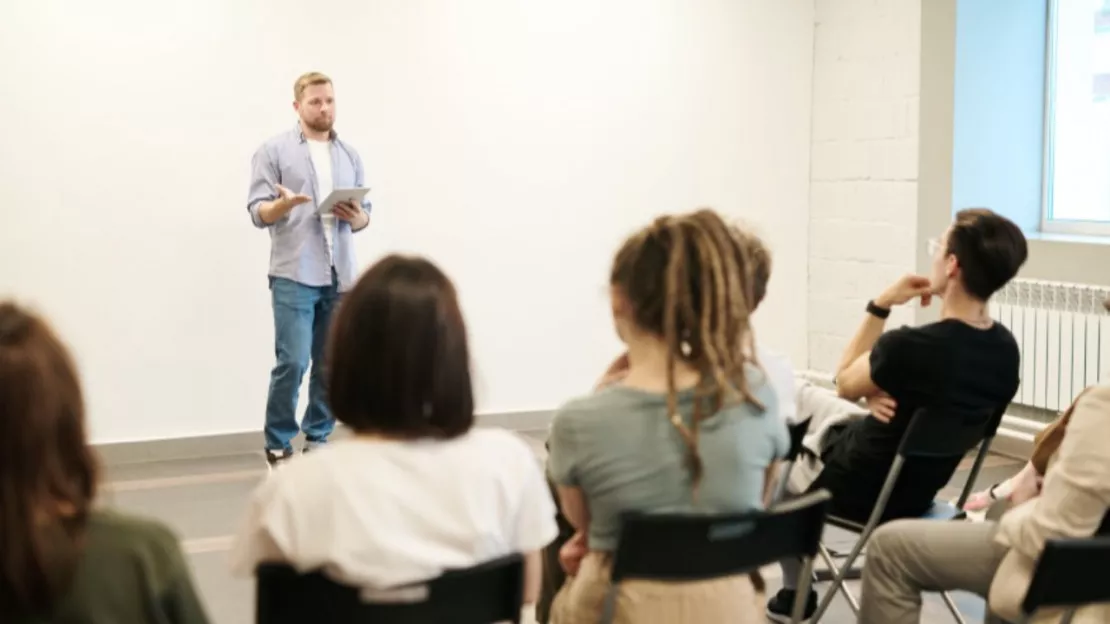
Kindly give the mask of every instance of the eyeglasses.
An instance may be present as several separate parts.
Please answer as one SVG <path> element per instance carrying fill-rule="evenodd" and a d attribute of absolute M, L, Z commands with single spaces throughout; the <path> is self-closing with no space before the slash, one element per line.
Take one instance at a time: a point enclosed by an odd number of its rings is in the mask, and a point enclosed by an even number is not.
<path fill-rule="evenodd" d="M 938 253 L 942 247 L 942 245 L 939 239 L 933 238 L 928 240 L 928 255 L 932 256 Z"/>

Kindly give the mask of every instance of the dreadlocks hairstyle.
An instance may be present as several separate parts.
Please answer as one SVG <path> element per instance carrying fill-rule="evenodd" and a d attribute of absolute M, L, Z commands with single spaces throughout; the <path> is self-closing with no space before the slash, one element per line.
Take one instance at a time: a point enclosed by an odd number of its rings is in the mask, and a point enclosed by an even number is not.
<path fill-rule="evenodd" d="M 662 217 L 627 240 L 615 256 L 610 280 L 629 300 L 633 322 L 644 331 L 654 333 L 666 342 L 668 353 L 667 382 L 668 417 L 688 448 L 688 463 L 695 493 L 703 475 L 703 464 L 697 449 L 700 421 L 717 412 L 727 403 L 746 402 L 764 408 L 750 391 L 744 368 L 755 348 L 748 318 L 755 300 L 751 276 L 753 263 L 746 239 L 737 235 L 714 210 L 701 209 L 688 214 Z M 675 370 L 679 360 L 700 372 L 691 424 L 687 426 L 678 409 Z"/>

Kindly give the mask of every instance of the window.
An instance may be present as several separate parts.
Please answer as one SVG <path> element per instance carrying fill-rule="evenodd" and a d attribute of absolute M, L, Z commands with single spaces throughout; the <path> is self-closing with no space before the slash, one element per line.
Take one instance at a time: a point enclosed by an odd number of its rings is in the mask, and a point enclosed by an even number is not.
<path fill-rule="evenodd" d="M 1050 0 L 1046 82 L 1046 128 L 1043 231 L 1056 233 L 1110 235 L 1110 0 Z"/>

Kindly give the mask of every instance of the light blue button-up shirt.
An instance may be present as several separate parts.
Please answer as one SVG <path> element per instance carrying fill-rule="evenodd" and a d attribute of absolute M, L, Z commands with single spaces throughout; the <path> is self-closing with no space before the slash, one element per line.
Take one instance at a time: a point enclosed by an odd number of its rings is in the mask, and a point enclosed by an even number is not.
<path fill-rule="evenodd" d="M 298 123 L 294 129 L 271 138 L 257 150 L 252 159 L 252 173 L 247 207 L 254 226 L 268 229 L 272 238 L 269 276 L 284 278 L 309 286 L 330 286 L 332 282 L 332 262 L 329 256 L 321 218 L 317 212 L 317 203 L 325 199 L 318 196 L 318 184 L 306 139 Z M 363 163 L 356 150 L 342 141 L 332 132 L 330 140 L 333 182 L 332 188 L 339 189 L 365 186 Z M 336 218 L 333 233 L 333 252 L 335 272 L 340 292 L 349 290 L 355 280 L 357 268 L 350 223 Z M 260 204 L 278 198 L 277 183 L 296 193 L 307 195 L 313 200 L 297 206 L 292 211 L 271 225 L 264 224 L 259 213 Z M 362 206 L 368 215 L 372 205 L 365 199 Z"/>

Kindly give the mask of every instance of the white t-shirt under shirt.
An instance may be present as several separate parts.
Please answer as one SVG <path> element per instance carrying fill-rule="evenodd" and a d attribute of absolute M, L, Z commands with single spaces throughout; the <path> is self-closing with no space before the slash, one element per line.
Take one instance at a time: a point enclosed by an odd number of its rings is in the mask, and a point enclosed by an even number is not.
<path fill-rule="evenodd" d="M 386 589 L 436 578 L 446 570 L 469 567 L 510 554 L 537 551 L 556 537 L 555 508 L 535 453 L 523 440 L 507 430 L 475 429 L 453 440 L 391 441 L 364 437 L 341 441 L 293 460 L 276 471 L 254 492 L 245 523 L 232 548 L 232 568 L 239 574 L 250 575 L 261 561 L 285 561 L 301 571 L 321 569 L 337 582 L 369 589 Z"/>
<path fill-rule="evenodd" d="M 793 367 L 787 358 L 776 353 L 757 346 L 757 358 L 767 375 L 770 383 L 777 395 L 779 412 L 780 416 L 788 422 L 793 422 L 797 416 L 796 395 L 796 388 Z"/>
<path fill-rule="evenodd" d="M 333 191 L 333 178 L 331 162 L 331 141 L 308 140 L 309 149 L 312 163 L 315 171 L 317 184 L 317 201 L 323 201 Z M 332 213 L 321 215 L 321 220 L 324 232 L 329 261 L 334 265 L 334 257 L 333 252 L 336 217 Z"/>

